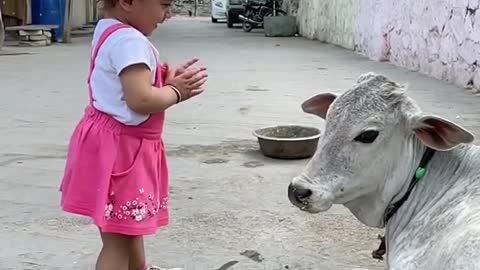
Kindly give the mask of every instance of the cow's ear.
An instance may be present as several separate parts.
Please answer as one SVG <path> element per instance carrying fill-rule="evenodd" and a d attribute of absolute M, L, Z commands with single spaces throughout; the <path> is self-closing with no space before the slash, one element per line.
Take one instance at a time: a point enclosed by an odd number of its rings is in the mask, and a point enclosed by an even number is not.
<path fill-rule="evenodd" d="M 325 119 L 329 108 L 330 106 L 336 98 L 337 97 L 335 94 L 329 93 L 324 93 L 312 97 L 308 99 L 302 103 L 302 108 L 305 113 L 313 114 Z"/>
<path fill-rule="evenodd" d="M 427 115 L 418 118 L 415 122 L 414 132 L 419 139 L 425 144 L 431 148 L 441 151 L 445 151 L 450 150 L 463 143 L 472 143 L 475 139 L 473 134 L 464 128 L 455 123 L 437 116 L 431 115 Z"/>

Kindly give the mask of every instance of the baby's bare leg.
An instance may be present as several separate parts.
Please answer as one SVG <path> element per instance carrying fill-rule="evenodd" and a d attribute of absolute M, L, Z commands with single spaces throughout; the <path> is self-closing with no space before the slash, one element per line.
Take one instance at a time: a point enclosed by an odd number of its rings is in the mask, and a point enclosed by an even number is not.
<path fill-rule="evenodd" d="M 129 263 L 130 251 L 133 241 L 132 237 L 119 234 L 109 233 L 101 233 L 102 243 L 103 241 L 103 246 L 99 256 L 97 260 L 96 270 L 129 270 Z"/>
<path fill-rule="evenodd" d="M 129 268 L 129 270 L 145 270 L 146 264 L 144 245 L 143 236 L 133 237 L 131 248 L 130 246 Z"/>

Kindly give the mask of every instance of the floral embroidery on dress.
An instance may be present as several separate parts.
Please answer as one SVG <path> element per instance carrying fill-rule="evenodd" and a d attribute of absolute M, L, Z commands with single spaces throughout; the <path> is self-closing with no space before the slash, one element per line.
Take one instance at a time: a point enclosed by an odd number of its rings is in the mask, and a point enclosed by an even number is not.
<path fill-rule="evenodd" d="M 131 219 L 137 222 L 141 222 L 148 218 L 155 216 L 159 211 L 168 208 L 168 197 L 163 197 L 165 198 L 155 200 L 154 195 L 152 194 L 148 194 L 147 199 L 143 201 L 138 197 L 131 201 L 127 201 L 122 205 L 119 206 L 117 211 L 115 213 L 114 208 L 116 203 L 113 199 L 115 195 L 113 191 L 109 193 L 112 200 L 108 202 L 105 206 L 105 218 L 110 220 L 111 219 L 116 218 L 120 220 L 124 220 Z M 145 191 L 142 187 L 140 190 L 139 188 L 139 193 L 142 197 L 146 197 Z"/>

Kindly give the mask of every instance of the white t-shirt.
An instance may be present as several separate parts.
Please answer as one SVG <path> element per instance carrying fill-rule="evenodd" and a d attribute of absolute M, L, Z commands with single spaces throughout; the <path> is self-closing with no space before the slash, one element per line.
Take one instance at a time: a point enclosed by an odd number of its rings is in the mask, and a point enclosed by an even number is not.
<path fill-rule="evenodd" d="M 156 61 L 158 52 L 144 35 L 133 27 L 118 30 L 109 36 L 100 48 L 95 62 L 95 66 L 92 74 L 91 81 L 92 92 L 94 101 L 93 105 L 97 109 L 112 116 L 118 121 L 127 125 L 138 125 L 147 120 L 149 115 L 140 114 L 133 111 L 127 106 L 121 84 L 119 74 L 125 68 L 133 64 L 144 63 L 149 67 L 152 72 L 152 85 L 155 81 Z M 94 34 L 92 44 L 92 48 L 96 47 L 99 40 L 104 31 L 110 26 L 120 22 L 114 19 L 101 19 L 97 24 Z"/>

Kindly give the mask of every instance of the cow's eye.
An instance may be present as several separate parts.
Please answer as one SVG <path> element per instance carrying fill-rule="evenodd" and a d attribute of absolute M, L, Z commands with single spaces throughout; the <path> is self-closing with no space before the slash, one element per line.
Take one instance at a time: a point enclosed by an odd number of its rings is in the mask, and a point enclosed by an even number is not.
<path fill-rule="evenodd" d="M 355 141 L 368 144 L 373 143 L 376 139 L 378 137 L 379 133 L 377 130 L 367 130 L 365 131 L 364 131 L 360 134 L 354 139 Z"/>

